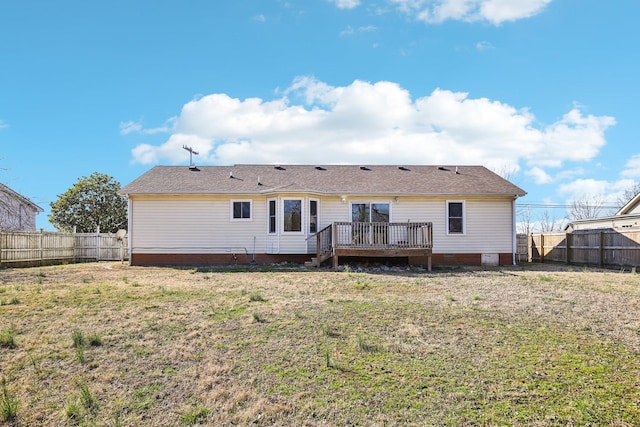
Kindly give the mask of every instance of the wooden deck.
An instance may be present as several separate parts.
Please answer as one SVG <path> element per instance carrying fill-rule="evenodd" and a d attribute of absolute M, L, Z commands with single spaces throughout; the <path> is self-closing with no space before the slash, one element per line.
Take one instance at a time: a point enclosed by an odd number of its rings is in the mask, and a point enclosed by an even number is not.
<path fill-rule="evenodd" d="M 416 256 L 428 258 L 428 268 L 431 272 L 431 259 L 433 244 L 432 223 L 428 222 L 389 223 L 383 222 L 336 222 L 326 227 L 316 234 L 317 242 L 317 253 L 316 262 L 318 266 L 328 259 L 333 258 L 333 266 L 337 269 L 340 256 L 361 257 L 411 257 Z"/>

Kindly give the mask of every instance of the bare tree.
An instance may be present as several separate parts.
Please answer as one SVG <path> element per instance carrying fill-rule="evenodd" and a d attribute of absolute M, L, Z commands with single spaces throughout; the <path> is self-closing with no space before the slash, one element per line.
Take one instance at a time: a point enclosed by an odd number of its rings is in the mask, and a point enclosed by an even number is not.
<path fill-rule="evenodd" d="M 519 207 L 516 214 L 517 218 L 517 232 L 523 234 L 527 234 L 531 233 L 532 229 L 532 221 L 531 210 L 529 206 Z"/>
<path fill-rule="evenodd" d="M 600 216 L 604 209 L 604 196 L 598 195 L 586 200 L 577 201 L 579 200 L 572 201 L 567 215 L 569 220 L 577 220 L 593 218 Z"/>
<path fill-rule="evenodd" d="M 509 164 L 505 164 L 501 166 L 490 169 L 495 173 L 499 175 L 506 180 L 511 181 L 516 175 L 518 171 L 517 165 Z"/>
<path fill-rule="evenodd" d="M 640 183 L 635 182 L 623 191 L 623 195 L 619 196 L 616 203 L 618 208 L 622 208 L 637 195 L 640 191 Z"/>
<path fill-rule="evenodd" d="M 556 218 L 555 215 L 551 215 L 546 208 L 540 215 L 539 219 L 539 223 L 541 232 L 546 232 L 559 231 L 562 223 L 562 221 Z"/>

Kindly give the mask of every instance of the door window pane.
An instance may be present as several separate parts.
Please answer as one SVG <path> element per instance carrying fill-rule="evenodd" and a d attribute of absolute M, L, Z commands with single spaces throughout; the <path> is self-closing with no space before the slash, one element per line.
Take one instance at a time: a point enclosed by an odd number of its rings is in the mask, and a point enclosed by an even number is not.
<path fill-rule="evenodd" d="M 371 206 L 371 222 L 389 222 L 389 203 L 372 203 Z"/>
<path fill-rule="evenodd" d="M 358 204 L 354 203 L 352 206 L 352 222 L 370 222 L 370 208 L 369 204 Z"/>

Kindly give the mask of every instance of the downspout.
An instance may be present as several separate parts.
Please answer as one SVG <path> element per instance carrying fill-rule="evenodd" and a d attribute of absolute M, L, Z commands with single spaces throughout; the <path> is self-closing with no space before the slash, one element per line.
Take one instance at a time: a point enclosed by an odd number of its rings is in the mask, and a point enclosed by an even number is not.
<path fill-rule="evenodd" d="M 517 242 L 516 219 L 516 203 L 517 195 L 512 202 L 512 262 L 514 266 L 517 265 L 516 259 L 517 249 Z"/>
<path fill-rule="evenodd" d="M 132 234 L 133 212 L 133 203 L 132 199 L 128 196 L 128 217 L 127 244 L 129 261 L 129 265 L 131 266 L 132 260 L 132 242 L 133 238 Z"/>

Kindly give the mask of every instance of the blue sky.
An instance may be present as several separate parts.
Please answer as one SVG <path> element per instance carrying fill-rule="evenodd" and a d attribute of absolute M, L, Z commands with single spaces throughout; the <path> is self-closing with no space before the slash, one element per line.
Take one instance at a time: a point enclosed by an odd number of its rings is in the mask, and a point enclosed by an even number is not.
<path fill-rule="evenodd" d="M 621 193 L 640 180 L 640 129 L 635 98 L 640 92 L 639 2 L 635 0 L 399 0 L 239 0 L 235 1 L 175 0 L 93 2 L 70 0 L 54 2 L 5 0 L 0 5 L 0 180 L 46 209 L 38 218 L 38 226 L 48 230 L 49 204 L 81 178 L 95 172 L 106 173 L 125 185 L 156 164 L 189 164 L 189 154 L 181 146 L 190 145 L 201 154 L 193 158 L 198 165 L 225 165 L 237 163 L 368 164 L 481 164 L 505 174 L 529 194 L 518 202 L 530 206 L 533 220 L 545 212 L 560 219 L 566 212 L 548 206 L 569 204 L 574 200 L 604 200 L 612 206 Z"/>

